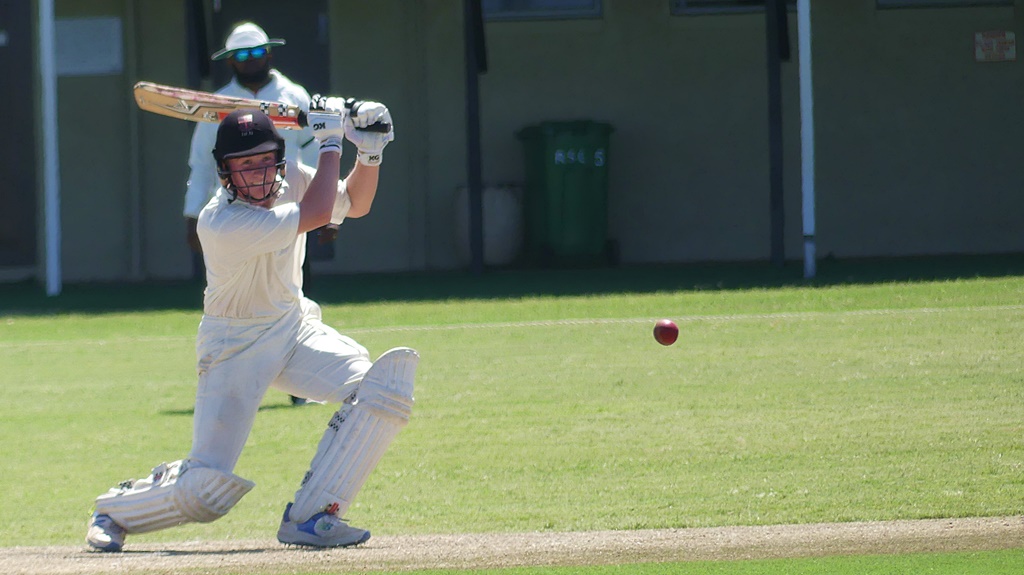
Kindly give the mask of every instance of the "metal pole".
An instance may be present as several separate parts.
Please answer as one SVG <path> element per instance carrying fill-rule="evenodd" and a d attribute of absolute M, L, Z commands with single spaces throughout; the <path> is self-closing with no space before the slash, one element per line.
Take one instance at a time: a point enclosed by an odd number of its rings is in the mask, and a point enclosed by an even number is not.
<path fill-rule="evenodd" d="M 798 23 L 799 69 L 801 117 L 801 156 L 803 233 L 804 247 L 804 278 L 813 278 L 816 274 L 816 261 L 815 176 L 816 172 L 815 159 L 815 131 L 813 107 L 811 24 L 810 0 L 798 0 L 797 7 Z"/>
<path fill-rule="evenodd" d="M 59 295 L 62 289 L 61 264 L 60 189 L 57 116 L 57 87 L 55 45 L 54 0 L 39 0 L 39 69 L 41 85 L 41 116 L 43 148 L 43 172 L 45 227 L 45 276 L 46 292 L 49 297 Z"/>

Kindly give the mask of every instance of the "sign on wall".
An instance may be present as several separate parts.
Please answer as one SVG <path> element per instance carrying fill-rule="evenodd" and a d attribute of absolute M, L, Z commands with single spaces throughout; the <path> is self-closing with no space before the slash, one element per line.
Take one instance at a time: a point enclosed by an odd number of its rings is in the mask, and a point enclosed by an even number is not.
<path fill-rule="evenodd" d="M 123 63 L 122 27 L 120 17 L 92 17 L 90 18 L 59 19 L 55 20 L 56 59 L 56 69 L 59 76 L 115 75 L 123 72 Z"/>
<path fill-rule="evenodd" d="M 1016 61 L 1015 33 L 1011 31 L 988 31 L 975 33 L 975 58 L 977 62 Z"/>

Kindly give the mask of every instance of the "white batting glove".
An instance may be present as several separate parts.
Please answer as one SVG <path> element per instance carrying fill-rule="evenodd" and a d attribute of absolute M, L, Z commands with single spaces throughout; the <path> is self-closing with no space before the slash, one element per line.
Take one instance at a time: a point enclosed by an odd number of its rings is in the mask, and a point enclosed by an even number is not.
<path fill-rule="evenodd" d="M 389 110 L 383 104 L 375 102 L 355 102 L 349 112 L 349 121 L 345 123 L 345 137 L 355 145 L 358 151 L 357 159 L 362 165 L 375 166 L 380 164 L 382 160 L 382 152 L 385 146 L 394 139 L 393 123 Z M 390 126 L 386 132 L 373 131 L 365 129 L 375 124 L 382 124 Z"/>
<path fill-rule="evenodd" d="M 311 111 L 307 116 L 307 123 L 312 128 L 314 137 L 320 142 L 320 153 L 333 152 L 342 153 L 342 146 L 348 122 L 345 121 L 345 116 L 336 113 Z"/>

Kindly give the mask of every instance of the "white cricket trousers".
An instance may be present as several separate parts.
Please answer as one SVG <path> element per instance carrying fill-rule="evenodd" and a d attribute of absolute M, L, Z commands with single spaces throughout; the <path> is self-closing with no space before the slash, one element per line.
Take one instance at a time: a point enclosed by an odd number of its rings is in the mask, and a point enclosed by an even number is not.
<path fill-rule="evenodd" d="M 304 298 L 302 304 L 275 321 L 269 322 L 265 319 L 230 319 L 204 316 L 199 327 L 196 347 L 198 379 L 194 418 L 193 443 L 189 458 L 229 474 L 233 471 L 249 435 L 262 399 L 270 386 L 289 394 L 329 403 L 339 403 L 350 399 L 372 363 L 367 350 L 352 339 L 339 333 L 320 320 L 320 307 L 314 302 Z"/>

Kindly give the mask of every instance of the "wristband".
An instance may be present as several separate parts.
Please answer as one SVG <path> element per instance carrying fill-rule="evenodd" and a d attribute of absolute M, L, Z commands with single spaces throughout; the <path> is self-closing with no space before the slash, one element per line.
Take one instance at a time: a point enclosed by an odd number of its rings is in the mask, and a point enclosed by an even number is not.
<path fill-rule="evenodd" d="M 340 155 L 342 152 L 342 138 L 335 136 L 327 137 L 321 142 L 320 149 L 320 154 L 328 152 L 336 152 Z"/>
<path fill-rule="evenodd" d="M 379 166 L 382 161 L 382 151 L 374 152 L 369 152 L 359 151 L 357 157 L 358 162 L 367 166 Z"/>

